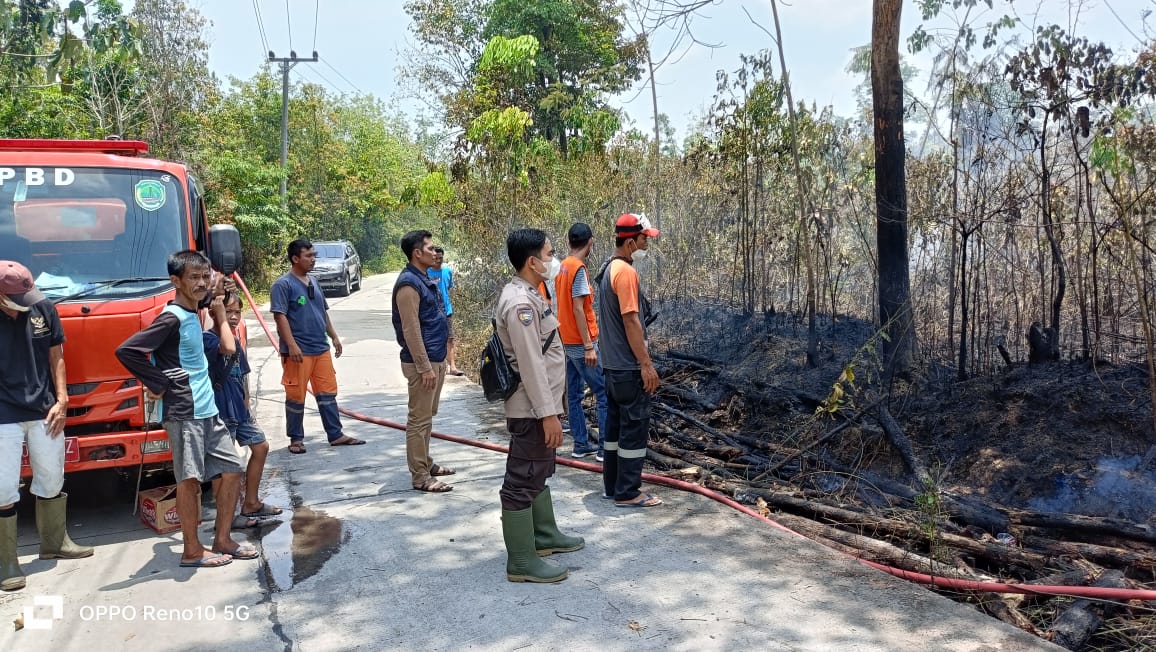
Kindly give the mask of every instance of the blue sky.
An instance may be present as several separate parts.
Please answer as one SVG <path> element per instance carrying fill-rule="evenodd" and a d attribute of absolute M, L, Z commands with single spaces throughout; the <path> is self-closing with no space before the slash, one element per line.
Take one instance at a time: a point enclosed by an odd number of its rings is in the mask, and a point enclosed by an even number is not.
<path fill-rule="evenodd" d="M 372 94 L 390 103 L 398 112 L 411 119 L 423 109 L 396 84 L 398 66 L 403 64 L 402 53 L 413 43 L 402 0 L 257 0 L 269 49 L 285 57 L 292 46 L 299 56 L 309 56 L 315 46 L 323 62 L 298 65 L 291 76 L 296 80 L 322 84 L 336 92 Z M 854 88 L 861 80 L 844 72 L 853 48 L 870 42 L 872 0 L 793 0 L 779 3 L 787 62 L 796 99 L 833 105 L 837 113 L 850 116 L 855 110 Z M 719 47 L 696 46 L 658 71 L 660 111 L 668 114 L 681 135 L 709 105 L 716 87 L 716 71 L 737 69 L 740 55 L 775 47 L 769 36 L 748 18 L 743 8 L 768 30 L 774 31 L 769 2 L 765 0 L 724 0 L 702 11 L 692 24 L 696 38 Z M 1078 26 L 1077 33 L 1103 41 L 1118 51 L 1134 50 L 1139 43 L 1123 24 L 1143 38 L 1142 10 L 1156 10 L 1156 0 L 1085 0 L 1079 13 L 1071 11 L 1067 0 L 1017 0 L 1010 6 L 1027 21 Z M 262 67 L 264 49 L 252 0 L 192 0 L 192 4 L 210 20 L 210 68 L 223 80 L 230 76 L 248 79 Z M 650 94 L 642 87 L 615 100 L 636 124 L 645 129 L 651 118 Z M 904 36 L 909 35 L 921 21 L 913 0 L 906 0 L 902 24 Z M 922 70 L 930 68 L 930 57 L 922 54 L 911 61 Z M 670 35 L 657 35 L 656 51 L 669 47 Z M 996 0 L 996 11 L 1008 12 L 1006 0 Z M 925 80 L 916 82 L 915 91 L 922 91 Z"/>

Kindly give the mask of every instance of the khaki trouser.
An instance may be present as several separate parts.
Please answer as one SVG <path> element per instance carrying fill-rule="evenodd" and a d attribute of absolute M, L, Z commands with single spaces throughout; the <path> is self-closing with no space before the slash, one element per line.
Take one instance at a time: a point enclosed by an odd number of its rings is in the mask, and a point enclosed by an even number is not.
<path fill-rule="evenodd" d="M 406 428 L 406 437 L 407 459 L 413 487 L 420 487 L 431 478 L 430 471 L 433 464 L 429 451 L 433 417 L 437 414 L 440 396 L 447 367 L 445 362 L 431 362 L 436 378 L 435 386 L 431 391 L 423 388 L 421 376 L 415 364 L 402 362 L 402 371 L 408 382 L 409 401 Z"/>

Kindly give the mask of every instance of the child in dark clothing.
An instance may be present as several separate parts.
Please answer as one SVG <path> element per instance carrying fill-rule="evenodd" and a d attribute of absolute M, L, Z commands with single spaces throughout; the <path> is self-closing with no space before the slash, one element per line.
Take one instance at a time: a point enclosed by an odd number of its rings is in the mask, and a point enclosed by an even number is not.
<path fill-rule="evenodd" d="M 219 324 L 215 322 L 212 330 L 203 332 L 204 346 L 218 410 L 222 419 L 239 444 L 251 449 L 244 480 L 244 498 L 239 515 L 233 519 L 232 528 L 237 529 L 257 526 L 262 519 L 282 514 L 281 508 L 263 503 L 259 497 L 258 492 L 269 449 L 264 433 L 256 424 L 249 408 L 250 403 L 246 378 L 250 370 L 246 354 L 240 342 L 235 342 L 235 352 L 230 354 L 222 351 Z M 243 309 L 243 299 L 230 288 L 225 297 L 225 315 L 228 327 L 235 334 L 240 323 Z"/>

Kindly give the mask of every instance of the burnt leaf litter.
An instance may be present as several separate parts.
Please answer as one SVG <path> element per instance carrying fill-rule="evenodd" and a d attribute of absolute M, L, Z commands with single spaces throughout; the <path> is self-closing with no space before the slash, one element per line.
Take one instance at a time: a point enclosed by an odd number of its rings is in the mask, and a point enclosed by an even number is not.
<path fill-rule="evenodd" d="M 851 317 L 821 318 L 818 365 L 806 366 L 807 323 L 790 315 L 744 315 L 700 304 L 668 309 L 650 332 L 652 354 L 663 381 L 652 412 L 649 470 L 717 489 L 775 518 L 803 519 L 812 537 L 837 547 L 852 533 L 873 537 L 880 545 L 857 549 L 861 556 L 885 563 L 891 555 L 910 570 L 936 573 L 941 566 L 962 579 L 1152 588 L 1156 566 L 1156 445 L 1144 364 L 1121 365 L 1075 360 L 1035 365 L 1015 361 L 985 375 L 958 382 L 953 367 L 924 360 L 912 378 L 881 386 L 872 324 Z M 1115 604 L 1068 599 L 943 591 L 998 618 L 1071 649 L 1127 650 L 1156 646 L 1156 616 L 1142 603 Z M 908 441 L 922 476 L 913 473 L 888 434 L 881 406 Z M 594 424 L 592 399 L 587 398 L 588 420 Z"/>

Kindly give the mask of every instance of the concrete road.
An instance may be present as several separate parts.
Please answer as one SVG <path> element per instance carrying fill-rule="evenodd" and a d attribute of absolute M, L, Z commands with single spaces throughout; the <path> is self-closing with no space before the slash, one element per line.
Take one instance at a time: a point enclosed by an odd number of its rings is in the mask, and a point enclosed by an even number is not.
<path fill-rule="evenodd" d="M 246 536 L 262 549 L 262 559 L 196 571 L 178 568 L 179 535 L 155 535 L 132 517 L 132 488 L 70 479 L 74 504 L 69 517 L 75 539 L 98 547 L 91 560 L 37 561 L 34 522 L 28 504 L 22 508 L 20 550 L 29 588 L 0 596 L 0 650 L 459 650 L 1027 650 L 1053 647 L 967 607 L 866 567 L 822 547 L 778 531 L 699 496 L 654 488 L 667 504 L 651 510 L 624 510 L 602 500 L 598 476 L 562 467 L 551 481 L 560 524 L 587 539 L 585 550 L 550 558 L 571 567 L 570 579 L 554 586 L 507 583 L 497 495 L 504 469 L 504 455 L 436 440 L 432 445 L 435 461 L 458 470 L 451 494 L 425 494 L 411 490 L 402 432 L 347 419 L 346 432 L 369 441 L 361 447 L 331 448 L 325 442 L 315 410 L 307 412 L 308 454 L 289 455 L 284 436 L 279 361 L 253 328 L 251 356 L 259 419 L 274 446 L 263 486 L 270 502 L 286 507 L 285 521 Z M 365 279 L 364 291 L 331 302 L 333 319 L 346 347 L 338 366 L 342 406 L 377 417 L 404 422 L 406 398 L 388 311 L 393 274 Z M 448 379 L 435 429 L 464 437 L 504 441 L 500 407 L 485 403 L 478 388 L 464 379 Z M 15 631 L 9 623 L 28 606 L 38 619 L 50 619 L 51 629 Z M 62 596 L 59 618 L 52 620 L 52 596 Z"/>

